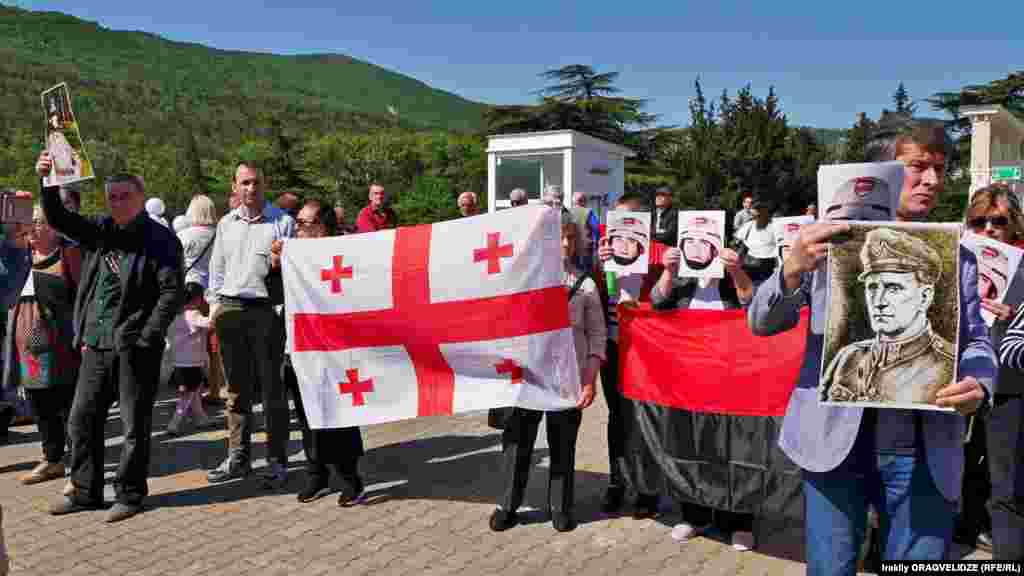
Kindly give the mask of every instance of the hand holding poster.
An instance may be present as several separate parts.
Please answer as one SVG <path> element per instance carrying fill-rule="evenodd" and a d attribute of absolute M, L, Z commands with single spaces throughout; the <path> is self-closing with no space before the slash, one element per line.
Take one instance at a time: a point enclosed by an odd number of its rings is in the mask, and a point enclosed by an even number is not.
<path fill-rule="evenodd" d="M 885 162 L 881 163 L 868 163 L 823 165 L 818 168 L 818 205 L 822 220 L 856 220 L 885 221 L 894 220 L 902 188 L 904 167 L 902 162 Z"/>
<path fill-rule="evenodd" d="M 828 255 L 829 291 L 820 390 L 820 402 L 839 405 L 948 410 L 934 405 L 937 391 L 955 382 L 960 298 L 959 291 L 959 226 L 954 224 L 888 223 L 853 222 L 848 241 L 830 246 Z"/>
<path fill-rule="evenodd" d="M 679 220 L 677 245 L 682 253 L 682 257 L 679 268 L 679 277 L 708 278 L 724 278 L 724 265 L 718 257 L 722 250 L 725 227 L 725 211 L 679 211 Z"/>
<path fill-rule="evenodd" d="M 602 245 L 609 245 L 612 250 L 612 256 L 604 265 L 605 270 L 615 272 L 620 276 L 632 274 L 647 274 L 649 264 L 650 240 L 649 234 L 650 228 L 650 212 L 611 211 L 607 213 L 607 235 L 601 239 Z"/>
<path fill-rule="evenodd" d="M 1004 304 L 1012 286 L 1016 290 L 1020 290 L 1021 286 L 1013 286 L 1013 280 L 1016 276 L 1024 251 L 1018 248 L 981 235 L 966 233 L 961 240 L 962 245 L 975 254 L 978 262 L 978 284 L 980 298 Z M 981 314 L 987 325 L 992 326 L 996 316 L 982 307 Z"/>
<path fill-rule="evenodd" d="M 44 186 L 57 186 L 94 178 L 93 168 L 87 156 L 77 123 L 72 110 L 69 91 L 66 84 L 62 83 L 42 93 L 41 98 L 46 125 L 46 149 L 49 153 L 53 166 L 50 172 L 44 179 Z"/>
<path fill-rule="evenodd" d="M 805 226 L 814 222 L 814 217 L 809 215 L 773 218 L 772 223 L 780 262 L 784 262 L 788 256 L 793 244 L 801 229 Z"/>

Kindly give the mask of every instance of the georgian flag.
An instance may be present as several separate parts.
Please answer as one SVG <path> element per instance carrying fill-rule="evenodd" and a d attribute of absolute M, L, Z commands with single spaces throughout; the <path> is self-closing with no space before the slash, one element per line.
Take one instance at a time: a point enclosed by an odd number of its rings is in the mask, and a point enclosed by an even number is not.
<path fill-rule="evenodd" d="M 575 407 L 580 393 L 580 377 L 576 360 L 560 253 L 560 212 L 544 206 L 530 206 L 434 224 L 324 239 L 289 239 L 282 254 L 288 348 L 312 429 L 362 425 L 514 405 L 539 410 L 560 410 Z"/>

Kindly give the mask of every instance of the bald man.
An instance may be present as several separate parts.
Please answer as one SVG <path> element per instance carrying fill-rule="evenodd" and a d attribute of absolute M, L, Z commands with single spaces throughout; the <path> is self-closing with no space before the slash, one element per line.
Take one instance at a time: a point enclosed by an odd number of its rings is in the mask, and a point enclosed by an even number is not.
<path fill-rule="evenodd" d="M 476 193 L 471 191 L 465 191 L 459 195 L 457 202 L 459 210 L 462 216 L 465 217 L 476 215 L 478 211 L 478 198 Z"/>

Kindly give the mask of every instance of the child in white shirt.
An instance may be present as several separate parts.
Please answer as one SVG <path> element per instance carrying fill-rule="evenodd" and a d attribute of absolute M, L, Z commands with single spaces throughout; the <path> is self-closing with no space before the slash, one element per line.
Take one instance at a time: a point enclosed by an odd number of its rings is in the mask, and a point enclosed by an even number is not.
<path fill-rule="evenodd" d="M 199 309 L 203 302 L 203 287 L 197 283 L 188 283 L 185 288 L 186 303 L 183 312 L 176 317 L 169 330 L 169 335 L 173 340 L 173 373 L 171 379 L 172 384 L 176 386 L 178 398 L 173 416 L 167 428 L 168 433 L 175 435 L 180 434 L 185 420 L 191 417 L 194 424 L 198 429 L 208 425 L 210 420 L 203 407 L 200 390 L 203 374 L 202 369 L 207 365 L 207 350 L 206 341 L 210 325 L 210 318 L 201 314 Z"/>

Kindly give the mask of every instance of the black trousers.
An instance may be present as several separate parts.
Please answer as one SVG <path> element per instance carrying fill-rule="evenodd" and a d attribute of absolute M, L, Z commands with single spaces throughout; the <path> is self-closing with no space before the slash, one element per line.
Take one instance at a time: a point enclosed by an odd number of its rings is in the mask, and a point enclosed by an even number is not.
<path fill-rule="evenodd" d="M 124 437 L 120 461 L 114 481 L 116 499 L 123 504 L 139 505 L 148 494 L 147 480 L 149 469 L 151 450 L 150 440 L 154 402 L 158 384 L 162 350 L 131 348 L 118 352 L 111 350 L 96 350 L 89 348 L 84 351 L 69 422 L 69 430 L 72 441 L 72 481 L 80 493 L 75 497 L 83 503 L 99 504 L 103 499 L 105 425 L 110 407 L 116 397 L 119 403 Z"/>
<path fill-rule="evenodd" d="M 65 445 L 70 445 L 67 425 L 75 389 L 69 385 L 62 385 L 47 388 L 27 389 L 28 396 L 37 419 L 37 426 L 40 434 L 42 447 L 45 460 L 49 463 L 60 463 L 65 456 Z"/>
<path fill-rule="evenodd" d="M 617 342 L 608 339 L 606 343 L 606 362 L 600 367 L 601 375 L 602 391 L 608 410 L 607 433 L 607 443 L 610 475 L 609 486 L 614 487 L 625 488 L 627 476 L 626 447 L 633 419 L 631 401 L 623 397 L 619 389 L 618 382 L 619 367 Z"/>
<path fill-rule="evenodd" d="M 991 477 L 991 496 L 990 505 L 994 549 L 993 558 L 1000 560 L 1024 561 L 1024 396 L 995 394 L 994 406 L 988 417 L 987 441 L 989 470 Z"/>
<path fill-rule="evenodd" d="M 991 494 L 990 474 L 987 453 L 987 419 L 983 419 L 981 415 L 975 415 L 971 430 L 970 440 L 964 446 L 965 461 L 959 522 L 960 535 L 972 544 L 980 532 L 988 532 L 991 528 L 991 520 L 986 506 Z"/>
<path fill-rule="evenodd" d="M 331 469 L 344 481 L 354 485 L 359 480 L 358 467 L 359 458 L 364 454 L 364 448 L 359 427 L 349 427 L 333 429 L 319 429 L 313 430 L 309 426 L 295 372 L 287 355 L 282 366 L 282 378 L 287 390 L 291 393 L 302 432 L 302 441 L 306 462 L 306 470 L 312 481 L 327 483 Z"/>
<path fill-rule="evenodd" d="M 583 413 L 577 409 L 553 412 L 544 412 L 520 408 L 516 408 L 507 421 L 502 435 L 503 453 L 504 489 L 500 501 L 501 509 L 514 512 L 521 506 L 529 476 L 534 445 L 542 416 L 547 416 L 547 436 L 550 453 L 550 468 L 548 488 L 548 502 L 552 511 L 567 512 L 572 511 L 574 500 L 574 476 L 576 440 Z"/>

